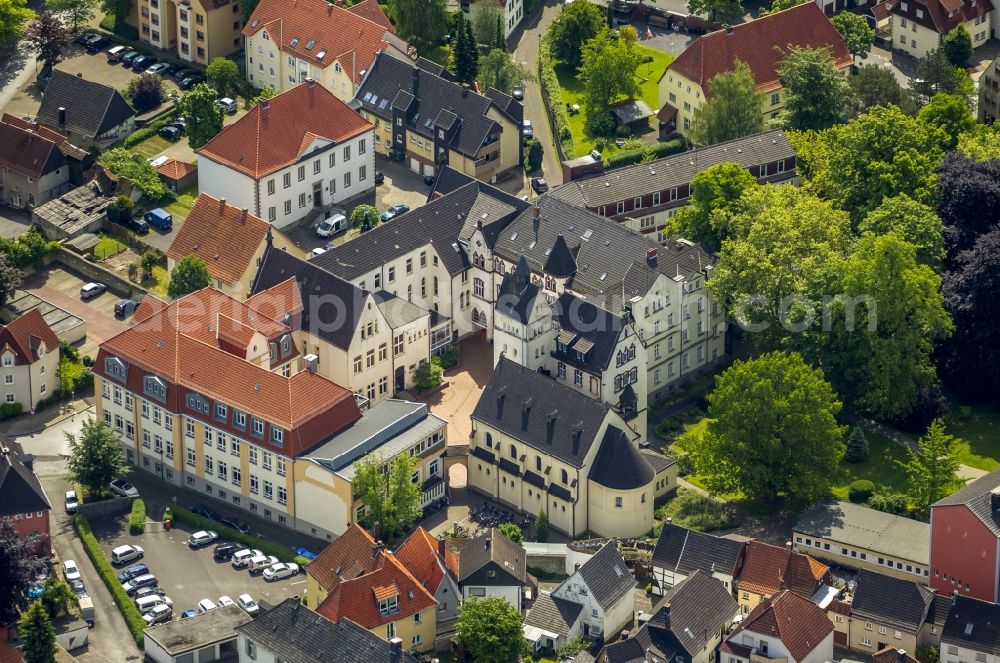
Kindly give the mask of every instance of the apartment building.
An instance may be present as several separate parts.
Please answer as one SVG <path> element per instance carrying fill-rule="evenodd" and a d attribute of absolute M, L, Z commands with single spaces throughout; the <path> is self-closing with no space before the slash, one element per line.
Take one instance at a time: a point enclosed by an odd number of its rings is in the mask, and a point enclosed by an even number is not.
<path fill-rule="evenodd" d="M 126 21 L 138 29 L 140 41 L 156 48 L 175 53 L 180 59 L 205 67 L 215 58 L 226 56 L 239 50 L 242 45 L 242 19 L 238 0 L 134 0 Z"/>
<path fill-rule="evenodd" d="M 372 125 L 314 80 L 307 80 L 285 92 L 260 103 L 197 150 L 199 190 L 240 208 L 244 208 L 278 228 L 286 228 L 318 215 L 334 205 L 373 191 L 375 172 Z"/>
<path fill-rule="evenodd" d="M 946 622 L 941 636 L 940 659 L 942 663 L 960 663 L 976 661 L 982 663 L 996 663 L 1000 658 L 1000 604 L 959 595 L 955 596 L 950 606 Z"/>
<path fill-rule="evenodd" d="M 35 554 L 47 557 L 51 551 L 49 529 L 51 505 L 33 469 L 34 457 L 26 453 L 19 444 L 8 438 L 0 438 L 0 520 L 9 520 L 19 537 L 36 537 Z"/>
<path fill-rule="evenodd" d="M 416 173 L 431 177 L 446 165 L 467 175 L 485 181 L 492 181 L 522 166 L 522 105 L 504 93 L 491 88 L 482 95 L 453 81 L 450 73 L 434 63 L 421 58 L 414 62 L 379 52 L 356 92 L 352 105 L 367 119 L 375 124 L 375 148 L 378 153 L 404 164 Z"/>
<path fill-rule="evenodd" d="M 20 404 L 24 412 L 34 412 L 39 402 L 52 396 L 59 387 L 59 339 L 46 322 L 38 308 L 34 308 L 0 328 L 0 372 L 3 376 L 2 394 L 4 404 Z"/>
<path fill-rule="evenodd" d="M 990 0 L 961 0 L 945 2 L 938 0 L 900 0 L 890 7 L 890 26 L 893 49 L 916 58 L 922 57 L 939 46 L 944 35 L 959 25 L 964 25 L 971 36 L 973 49 L 984 46 L 991 36 L 994 5 Z"/>
<path fill-rule="evenodd" d="M 979 80 L 979 87 L 977 111 L 977 119 L 978 123 L 992 124 L 1000 115 L 1000 56 L 991 62 L 983 72 Z"/>
<path fill-rule="evenodd" d="M 242 32 L 246 40 L 246 76 L 255 88 L 270 86 L 279 92 L 284 92 L 310 79 L 314 80 L 346 103 L 351 100 L 366 71 L 370 69 L 377 52 L 390 51 L 405 58 L 410 46 L 395 34 L 395 30 L 376 0 L 364 0 L 348 7 L 323 0 L 260 0 Z"/>
<path fill-rule="evenodd" d="M 703 104 L 707 96 L 707 83 L 718 74 L 731 71 L 737 59 L 748 65 L 763 97 L 761 112 L 765 120 L 773 118 L 785 107 L 785 92 L 777 73 L 778 64 L 788 49 L 797 47 L 830 48 L 838 72 L 846 76 L 853 61 L 843 39 L 820 7 L 814 1 L 806 3 L 699 37 L 679 56 L 669 64 L 659 80 L 659 97 L 664 104 L 658 114 L 661 125 L 666 125 L 667 131 L 677 131 L 685 136 L 689 134 L 694 111 Z"/>

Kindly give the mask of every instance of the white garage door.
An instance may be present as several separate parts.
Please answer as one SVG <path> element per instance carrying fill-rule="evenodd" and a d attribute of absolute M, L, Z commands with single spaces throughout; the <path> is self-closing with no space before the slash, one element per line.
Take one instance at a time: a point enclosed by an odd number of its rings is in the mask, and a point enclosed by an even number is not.
<path fill-rule="evenodd" d="M 425 164 L 423 167 L 423 174 L 426 176 L 433 176 L 434 174 L 434 167 L 431 165 Z"/>
<path fill-rule="evenodd" d="M 412 171 L 419 174 L 421 169 L 421 165 L 419 161 L 411 156 L 410 163 L 410 167 Z"/>

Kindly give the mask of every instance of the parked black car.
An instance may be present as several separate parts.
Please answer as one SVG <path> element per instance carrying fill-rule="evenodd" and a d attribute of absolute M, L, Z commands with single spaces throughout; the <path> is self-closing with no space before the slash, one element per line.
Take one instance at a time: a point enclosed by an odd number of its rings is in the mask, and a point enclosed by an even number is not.
<path fill-rule="evenodd" d="M 384 173 L 381 171 L 375 171 L 375 182 L 376 186 L 381 186 L 384 182 Z"/>
<path fill-rule="evenodd" d="M 217 522 L 221 520 L 220 515 L 205 505 L 199 504 L 190 510 L 195 514 L 208 518 Z"/>
<path fill-rule="evenodd" d="M 189 89 L 195 85 L 206 81 L 206 77 L 204 75 L 195 73 L 179 81 L 178 85 L 181 89 L 185 90 Z"/>
<path fill-rule="evenodd" d="M 110 39 L 101 35 L 97 35 L 96 38 L 87 41 L 84 45 L 85 49 L 90 53 L 98 53 L 112 42 Z"/>
<path fill-rule="evenodd" d="M 123 226 L 138 234 L 145 234 L 149 232 L 149 225 L 144 219 L 131 217 L 126 219 L 122 219 L 118 222 Z"/>
<path fill-rule="evenodd" d="M 142 55 L 132 60 L 131 68 L 136 72 L 143 72 L 153 65 L 156 61 L 152 56 Z"/>
<path fill-rule="evenodd" d="M 237 530 L 244 534 L 248 534 L 250 531 L 249 525 L 245 522 L 237 518 L 228 516 L 222 518 L 220 522 Z"/>
<path fill-rule="evenodd" d="M 181 130 L 177 126 L 169 125 L 160 129 L 158 133 L 160 136 L 167 140 L 174 141 L 179 140 L 182 134 Z"/>
<path fill-rule="evenodd" d="M 241 550 L 249 549 L 249 546 L 241 543 L 224 542 L 217 545 L 214 550 L 213 555 L 214 559 L 219 560 L 230 560 L 235 553 Z"/>

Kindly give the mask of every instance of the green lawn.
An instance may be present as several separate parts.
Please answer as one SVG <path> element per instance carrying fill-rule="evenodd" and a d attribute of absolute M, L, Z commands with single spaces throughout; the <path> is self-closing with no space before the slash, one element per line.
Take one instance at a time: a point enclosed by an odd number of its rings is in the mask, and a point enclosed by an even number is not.
<path fill-rule="evenodd" d="M 594 149 L 596 141 L 585 134 L 584 128 L 586 119 L 583 97 L 583 86 L 575 71 L 563 63 L 556 63 L 555 69 L 560 85 L 564 102 L 571 105 L 579 104 L 582 112 L 569 116 L 569 123 L 573 136 L 574 154 L 585 155 Z M 655 113 L 660 107 L 658 95 L 658 79 L 668 65 L 675 58 L 671 54 L 655 49 L 637 44 L 636 49 L 643 57 L 648 56 L 654 58 L 648 63 L 641 63 L 636 70 L 636 75 L 640 83 L 640 98 L 645 101 Z M 612 140 L 604 151 L 606 157 L 618 150 Z M 651 130 L 655 130 L 653 123 L 656 118 L 651 118 Z"/>
<path fill-rule="evenodd" d="M 165 267 L 157 265 L 152 270 L 153 279 L 147 279 L 142 282 L 142 286 L 154 294 L 163 298 L 167 298 L 167 288 L 169 281 L 169 274 Z"/>
<path fill-rule="evenodd" d="M 171 143 L 158 135 L 154 135 L 138 144 L 132 147 L 132 151 L 140 154 L 148 158 L 153 158 L 170 147 Z"/>
<path fill-rule="evenodd" d="M 956 405 L 947 423 L 947 432 L 963 440 L 959 445 L 960 460 L 964 464 L 987 471 L 991 471 L 1000 468 L 1000 412 L 988 405 L 976 405 L 968 406 L 968 416 L 963 416 L 964 409 Z"/>
<path fill-rule="evenodd" d="M 100 261 L 108 257 L 115 255 L 129 247 L 113 237 L 105 235 L 102 235 L 99 242 L 94 249 L 94 253 Z"/>
<path fill-rule="evenodd" d="M 178 194 L 175 200 L 163 208 L 179 220 L 184 220 L 192 209 L 199 192 L 196 186 Z"/>

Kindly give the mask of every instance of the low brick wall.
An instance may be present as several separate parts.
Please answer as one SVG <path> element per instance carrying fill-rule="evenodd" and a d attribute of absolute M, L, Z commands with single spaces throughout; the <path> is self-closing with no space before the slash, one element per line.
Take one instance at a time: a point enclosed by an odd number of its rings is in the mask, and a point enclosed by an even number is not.
<path fill-rule="evenodd" d="M 98 263 L 93 263 L 61 246 L 55 255 L 55 260 L 71 270 L 79 273 L 87 278 L 104 283 L 112 290 L 124 296 L 130 292 L 148 294 L 148 291 L 138 284 L 133 283 L 124 276 L 105 268 Z"/>
<path fill-rule="evenodd" d="M 96 518 L 119 517 L 130 514 L 132 506 L 133 498 L 118 497 L 110 499 L 91 503 L 81 504 L 78 508 L 80 512 L 84 514 L 91 520 Z"/>

